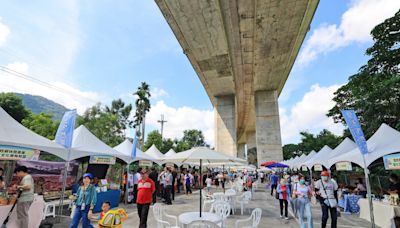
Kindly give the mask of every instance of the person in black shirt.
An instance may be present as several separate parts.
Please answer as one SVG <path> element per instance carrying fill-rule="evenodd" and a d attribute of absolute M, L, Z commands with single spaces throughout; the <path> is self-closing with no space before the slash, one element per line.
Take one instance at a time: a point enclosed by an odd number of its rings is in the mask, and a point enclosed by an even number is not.
<path fill-rule="evenodd" d="M 158 177 L 158 173 L 154 167 L 152 168 L 151 169 L 151 174 L 150 172 L 149 177 L 155 184 L 155 191 L 153 193 L 153 204 L 157 203 L 156 202 L 156 197 L 158 190 L 159 186 Z"/>
<path fill-rule="evenodd" d="M 172 175 L 172 188 L 171 192 L 172 200 L 176 199 L 175 198 L 175 189 L 177 177 L 177 173 L 173 167 L 172 170 L 173 168 Z"/>
<path fill-rule="evenodd" d="M 389 179 L 390 181 L 389 191 L 388 192 L 393 194 L 397 193 L 398 195 L 400 192 L 400 184 L 398 176 L 395 174 L 391 174 Z"/>

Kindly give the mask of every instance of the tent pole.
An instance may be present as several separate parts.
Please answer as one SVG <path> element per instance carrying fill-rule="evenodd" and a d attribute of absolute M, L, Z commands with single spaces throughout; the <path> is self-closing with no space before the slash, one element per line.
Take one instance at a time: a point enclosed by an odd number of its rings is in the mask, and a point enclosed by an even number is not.
<path fill-rule="evenodd" d="M 225 185 L 224 172 L 225 167 L 223 163 L 222 176 L 223 174 L 222 182 L 223 180 L 223 191 L 225 195 Z"/>
<path fill-rule="evenodd" d="M 70 162 L 70 159 L 71 149 L 68 149 L 68 161 L 66 161 L 63 176 L 62 190 L 60 199 L 59 204 L 59 213 L 58 211 L 59 216 L 61 216 L 63 211 L 64 197 L 66 188 L 66 184 L 68 175 L 68 170 Z"/>
<path fill-rule="evenodd" d="M 202 182 L 201 180 L 200 187 L 200 219 L 202 216 L 202 186 L 203 188 L 202 183 Z M 200 159 L 200 177 L 202 174 L 202 159 Z"/>
<path fill-rule="evenodd" d="M 128 193 L 129 185 L 129 181 L 128 183 L 129 177 L 129 164 L 127 163 L 126 173 L 126 177 L 125 184 L 126 182 L 125 191 L 125 204 L 129 203 L 128 202 L 128 197 L 129 191 Z"/>
<path fill-rule="evenodd" d="M 369 172 L 368 168 L 366 164 L 365 156 L 363 155 L 364 168 L 365 180 L 366 178 L 367 195 L 369 203 L 370 213 L 371 228 L 375 228 L 374 213 L 373 209 L 372 194 L 370 182 L 369 177 Z"/>

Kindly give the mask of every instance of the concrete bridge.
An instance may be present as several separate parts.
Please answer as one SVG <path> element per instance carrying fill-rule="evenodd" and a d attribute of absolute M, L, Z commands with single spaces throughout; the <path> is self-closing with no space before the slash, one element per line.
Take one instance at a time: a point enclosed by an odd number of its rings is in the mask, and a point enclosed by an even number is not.
<path fill-rule="evenodd" d="M 245 145 L 247 145 L 249 162 L 259 164 L 267 160 L 282 160 L 282 150 L 278 103 L 278 97 L 287 79 L 316 10 L 319 0 L 155 0 L 187 56 L 203 85 L 215 109 L 215 144 L 216 150 L 241 157 L 245 157 Z"/>

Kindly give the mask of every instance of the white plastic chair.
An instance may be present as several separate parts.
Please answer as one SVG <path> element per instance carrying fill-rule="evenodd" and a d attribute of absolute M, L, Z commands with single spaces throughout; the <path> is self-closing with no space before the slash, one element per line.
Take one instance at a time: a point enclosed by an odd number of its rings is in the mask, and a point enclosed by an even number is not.
<path fill-rule="evenodd" d="M 203 211 L 205 211 L 206 205 L 213 205 L 211 204 L 215 202 L 215 201 L 214 197 L 210 195 L 207 194 L 206 191 L 202 191 L 203 203 Z"/>
<path fill-rule="evenodd" d="M 253 182 L 252 187 L 252 191 L 253 193 L 257 190 L 258 186 L 258 182 L 260 181 L 256 180 L 257 181 Z"/>
<path fill-rule="evenodd" d="M 221 227 L 224 228 L 225 226 L 225 221 L 230 214 L 231 210 L 231 207 L 229 203 L 220 201 L 221 202 L 216 202 L 213 204 L 213 208 L 216 214 L 220 216 L 222 219 Z"/>
<path fill-rule="evenodd" d="M 236 194 L 236 191 L 233 189 L 229 189 L 225 191 L 225 194 Z"/>
<path fill-rule="evenodd" d="M 235 228 L 257 228 L 260 222 L 261 217 L 262 213 L 262 210 L 259 208 L 257 208 L 253 210 L 251 215 L 249 218 L 240 220 L 237 220 L 235 224 Z M 247 226 L 240 223 L 250 224 L 252 225 Z"/>
<path fill-rule="evenodd" d="M 187 227 L 190 228 L 222 228 L 219 225 L 213 222 L 204 220 L 196 220 L 189 223 Z"/>
<path fill-rule="evenodd" d="M 229 190 L 226 190 L 225 194 L 228 195 L 228 194 L 232 196 L 228 196 L 230 197 L 230 202 L 233 215 L 234 213 L 235 215 L 235 210 L 236 204 L 235 206 L 236 198 L 236 194 L 237 194 L 235 190 L 231 189 L 227 189 Z"/>
<path fill-rule="evenodd" d="M 44 211 L 43 215 L 42 220 L 46 219 L 47 216 L 52 216 L 53 218 L 55 217 L 55 213 L 56 209 L 55 208 L 55 204 L 53 203 L 45 203 Z"/>
<path fill-rule="evenodd" d="M 169 215 L 165 212 L 165 208 L 161 204 L 157 203 L 153 205 L 153 215 L 157 223 L 157 228 L 179 228 L 178 224 L 178 220 L 176 216 L 170 215 Z M 168 218 L 174 221 L 175 223 L 175 225 L 174 226 L 170 223 L 164 219 L 167 218 Z"/>
<path fill-rule="evenodd" d="M 241 195 L 242 196 L 237 197 L 236 202 L 240 204 L 241 208 L 241 215 L 243 215 L 244 206 L 248 204 L 249 204 L 249 203 L 251 199 L 251 192 L 247 191 L 245 192 Z"/>
<path fill-rule="evenodd" d="M 228 196 L 227 198 L 226 196 L 222 194 L 218 194 L 213 196 L 214 200 L 214 201 L 211 205 L 209 212 L 213 212 L 214 211 L 213 207 L 215 203 L 220 202 L 230 203 L 229 202 Z"/>

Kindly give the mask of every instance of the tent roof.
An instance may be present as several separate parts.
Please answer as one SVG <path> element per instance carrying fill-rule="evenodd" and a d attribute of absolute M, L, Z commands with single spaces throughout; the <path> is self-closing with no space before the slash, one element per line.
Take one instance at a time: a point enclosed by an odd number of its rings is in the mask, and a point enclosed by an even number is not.
<path fill-rule="evenodd" d="M 314 156 L 317 154 L 313 149 L 309 154 L 295 164 L 296 169 L 297 168 L 301 168 L 301 166 L 302 166 Z"/>
<path fill-rule="evenodd" d="M 370 139 L 367 142 L 369 153 L 365 156 L 367 167 L 371 164 L 377 159 L 389 154 L 400 152 L 400 132 L 383 123 Z M 360 152 L 358 146 L 352 150 L 339 156 L 335 157 L 330 161 L 332 165 L 338 162 L 343 161 L 347 161 L 355 163 L 362 167 L 364 167 L 362 155 Z"/>
<path fill-rule="evenodd" d="M 191 149 L 171 156 L 172 157 L 164 158 L 163 161 L 166 162 L 177 162 L 184 163 L 191 162 L 196 163 L 200 161 L 200 159 L 202 159 L 204 164 L 210 163 L 227 162 L 242 162 L 244 163 L 247 162 L 243 159 L 238 158 L 225 154 L 216 151 L 206 147 L 195 147 Z"/>
<path fill-rule="evenodd" d="M 4 145 L 13 146 L 23 147 L 35 149 L 47 152 L 55 155 L 67 161 L 67 150 L 62 146 L 46 138 L 41 136 L 26 128 L 10 116 L 5 110 L 0 107 L 0 145 Z"/>
<path fill-rule="evenodd" d="M 292 161 L 291 166 L 291 167 L 296 168 L 297 168 L 298 164 L 308 155 L 302 154 L 301 156 L 296 159 Z"/>
<path fill-rule="evenodd" d="M 305 161 L 303 165 L 305 165 L 309 168 L 311 169 L 313 166 L 317 164 L 324 165 L 324 161 L 325 161 L 327 157 L 331 156 L 332 150 L 329 146 L 325 145 L 320 151 L 313 156 L 311 157 L 306 161 Z"/>
<path fill-rule="evenodd" d="M 165 154 L 163 155 L 166 157 L 168 157 L 174 154 L 176 154 L 176 153 L 172 148 Z"/>
<path fill-rule="evenodd" d="M 145 150 L 145 154 L 149 155 L 155 159 L 157 160 L 161 160 L 166 157 L 165 156 L 165 155 L 160 152 L 154 144 L 146 151 Z"/>
<path fill-rule="evenodd" d="M 96 155 L 107 155 L 116 157 L 128 163 L 131 161 L 131 157 L 123 154 L 112 148 L 99 139 L 88 130 L 85 126 L 82 125 L 77 128 L 74 131 L 72 145 L 71 156 L 70 160 L 71 160 L 87 156 Z"/>
<path fill-rule="evenodd" d="M 325 158 L 324 165 L 328 168 L 329 168 L 333 165 L 332 160 L 333 159 L 335 159 L 335 157 L 340 156 L 352 150 L 358 146 L 352 141 L 352 140 L 347 137 L 331 152 L 331 154 L 326 160 Z"/>
<path fill-rule="evenodd" d="M 122 154 L 126 155 L 127 156 L 131 156 L 133 144 L 130 140 L 126 139 L 123 142 L 115 147 L 113 148 Z M 157 163 L 160 162 L 149 155 L 148 155 L 144 153 L 138 148 L 137 147 L 136 153 L 136 157 L 134 160 L 133 157 L 131 162 L 141 160 L 149 160 Z"/>

